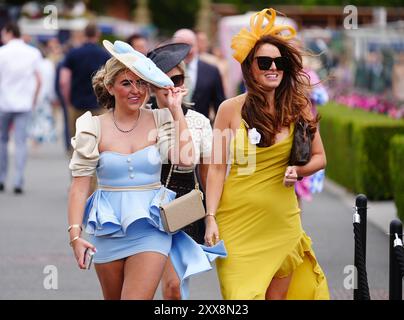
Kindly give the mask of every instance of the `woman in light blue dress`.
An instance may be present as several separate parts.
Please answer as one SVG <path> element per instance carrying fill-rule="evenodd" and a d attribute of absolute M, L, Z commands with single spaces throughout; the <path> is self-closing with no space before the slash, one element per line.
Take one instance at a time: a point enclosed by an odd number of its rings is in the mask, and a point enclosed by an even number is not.
<path fill-rule="evenodd" d="M 72 141 L 74 151 L 70 165 L 73 177 L 69 198 L 69 208 L 68 213 L 70 240 L 79 268 L 86 268 L 86 250 L 94 251 L 94 263 L 105 299 L 153 299 L 169 254 L 181 282 L 181 294 L 183 298 L 189 297 L 187 281 L 191 275 L 212 269 L 210 263 L 217 257 L 226 255 L 222 242 L 211 248 L 199 245 L 182 231 L 172 234 L 165 233 L 160 217 L 159 205 L 174 200 L 176 194 L 160 184 L 161 165 L 168 161 L 187 166 L 192 165 L 193 149 L 191 139 L 176 139 L 188 128 L 180 105 L 184 94 L 179 88 L 174 88 L 171 80 L 148 59 L 125 43 L 120 41 L 113 43 L 104 40 L 104 46 L 113 56 L 93 78 L 93 86 L 100 105 L 107 107 L 109 111 L 100 116 L 92 116 L 89 111 L 76 121 L 76 134 Z M 162 88 L 167 87 L 168 105 L 166 109 L 149 110 L 144 107 L 149 98 L 149 83 Z M 87 199 L 92 177 L 95 173 L 98 180 L 98 189 Z M 82 223 L 88 236 L 88 241 L 81 237 Z M 183 149 L 192 151 L 187 153 Z"/>

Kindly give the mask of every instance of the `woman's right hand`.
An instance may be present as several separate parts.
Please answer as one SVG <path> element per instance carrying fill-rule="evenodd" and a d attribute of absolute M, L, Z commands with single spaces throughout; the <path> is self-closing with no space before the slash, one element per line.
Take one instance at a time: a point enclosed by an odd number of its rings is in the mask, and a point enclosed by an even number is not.
<path fill-rule="evenodd" d="M 205 235 L 204 239 L 207 246 L 212 246 L 219 242 L 219 232 L 215 217 L 210 215 L 209 215 L 205 217 Z"/>
<path fill-rule="evenodd" d="M 183 98 L 183 97 L 187 95 L 188 91 L 187 89 L 183 89 L 176 87 L 171 87 L 168 89 L 167 100 L 167 106 L 173 115 L 179 112 L 182 112 L 182 107 L 181 109 Z"/>
<path fill-rule="evenodd" d="M 96 252 L 96 248 L 90 243 L 84 239 L 82 238 L 78 238 L 77 240 L 72 243 L 73 249 L 74 254 L 78 265 L 80 269 L 84 269 L 86 268 L 84 260 L 85 260 L 85 253 L 88 248 Z"/>

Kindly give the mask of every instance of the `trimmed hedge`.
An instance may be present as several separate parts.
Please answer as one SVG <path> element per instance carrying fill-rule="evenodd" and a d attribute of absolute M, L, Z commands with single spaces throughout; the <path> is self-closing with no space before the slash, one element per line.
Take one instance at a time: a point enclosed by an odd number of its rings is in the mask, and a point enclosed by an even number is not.
<path fill-rule="evenodd" d="M 368 112 L 358 109 L 354 109 L 332 102 L 324 106 L 317 108 L 322 118 L 320 124 L 321 134 L 327 157 L 327 166 L 326 171 L 328 177 L 355 193 L 363 193 L 371 200 L 383 200 L 392 199 L 393 195 L 390 179 L 389 168 L 389 145 L 391 137 L 398 133 L 404 134 L 404 121 L 392 119 L 385 115 Z"/>
<path fill-rule="evenodd" d="M 395 202 L 397 209 L 397 214 L 401 221 L 404 221 L 404 175 L 402 171 L 404 162 L 404 135 L 395 135 L 390 142 L 390 173 L 391 181 Z"/>

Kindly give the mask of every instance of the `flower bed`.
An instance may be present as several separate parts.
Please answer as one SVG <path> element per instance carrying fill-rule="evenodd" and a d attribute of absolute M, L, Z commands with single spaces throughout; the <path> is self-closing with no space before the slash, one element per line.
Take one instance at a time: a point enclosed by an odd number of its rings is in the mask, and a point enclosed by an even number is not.
<path fill-rule="evenodd" d="M 342 95 L 338 97 L 335 97 L 335 101 L 340 104 L 345 105 L 351 108 L 356 108 L 371 112 L 377 112 L 375 113 L 385 114 L 395 119 L 399 119 L 404 118 L 404 105 L 399 107 L 399 104 L 393 101 L 382 96 L 361 94 L 362 93 L 352 93 L 347 95 Z"/>

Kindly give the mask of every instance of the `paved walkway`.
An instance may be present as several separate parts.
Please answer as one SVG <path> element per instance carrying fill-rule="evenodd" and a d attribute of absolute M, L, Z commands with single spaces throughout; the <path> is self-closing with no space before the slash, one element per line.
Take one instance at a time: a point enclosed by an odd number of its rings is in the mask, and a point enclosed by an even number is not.
<path fill-rule="evenodd" d="M 67 221 L 67 196 L 69 181 L 68 160 L 60 144 L 31 148 L 26 174 L 26 193 L 22 196 L 14 196 L 8 183 L 6 192 L 0 194 L 0 299 L 102 299 L 101 291 L 94 270 L 84 271 L 78 269 L 68 244 Z M 313 201 L 303 205 L 302 221 L 307 234 L 312 238 L 317 257 L 328 278 L 332 299 L 352 299 L 352 291 L 344 288 L 344 267 L 353 264 L 353 247 L 352 208 L 354 204 L 353 196 L 343 192 L 331 183 L 327 183 L 326 190 L 315 197 Z M 372 299 L 388 299 L 388 237 L 382 228 L 389 223 L 390 215 L 382 222 L 372 224 L 371 216 L 383 217 L 386 213 L 373 203 L 369 210 L 367 268 Z M 191 281 L 191 299 L 221 299 L 216 272 L 211 271 L 198 276 Z M 49 270 L 53 271 L 57 270 L 57 282 L 49 280 Z M 392 203 L 384 203 L 384 205 L 391 209 Z M 160 290 L 155 298 L 161 299 Z M 57 283 L 57 288 L 48 288 Z"/>

